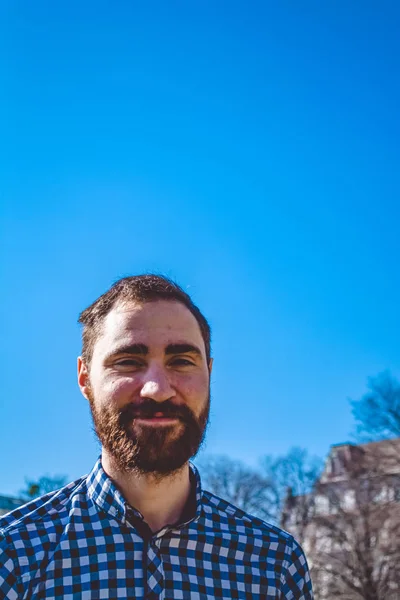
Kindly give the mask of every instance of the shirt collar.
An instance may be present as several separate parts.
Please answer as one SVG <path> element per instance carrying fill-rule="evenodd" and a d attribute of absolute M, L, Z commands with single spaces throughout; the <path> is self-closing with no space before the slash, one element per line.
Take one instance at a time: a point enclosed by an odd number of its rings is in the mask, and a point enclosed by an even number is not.
<path fill-rule="evenodd" d="M 92 470 L 87 477 L 86 481 L 89 496 L 98 508 L 115 518 L 119 520 L 125 521 L 127 512 L 133 512 L 135 516 L 143 520 L 143 516 L 134 507 L 130 507 L 121 493 L 103 469 L 101 462 L 101 457 L 99 457 Z M 201 514 L 202 506 L 202 491 L 200 474 L 195 466 L 189 461 L 191 488 L 191 494 L 183 515 L 182 522 L 178 527 L 199 519 Z"/>
<path fill-rule="evenodd" d="M 88 495 L 97 506 L 99 509 L 116 518 L 124 519 L 126 508 L 126 503 L 125 499 L 105 472 L 101 463 L 101 457 L 99 457 L 92 470 L 87 477 L 87 483 Z"/>

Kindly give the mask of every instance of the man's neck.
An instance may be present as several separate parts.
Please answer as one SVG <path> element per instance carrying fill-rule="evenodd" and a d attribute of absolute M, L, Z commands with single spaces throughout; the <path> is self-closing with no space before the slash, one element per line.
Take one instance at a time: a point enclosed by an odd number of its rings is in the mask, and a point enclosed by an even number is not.
<path fill-rule="evenodd" d="M 107 452 L 103 449 L 102 456 L 102 465 L 105 472 L 112 480 L 122 493 L 126 501 L 143 515 L 145 521 L 153 532 L 158 531 L 167 525 L 177 523 L 182 515 L 190 495 L 190 482 L 189 467 L 188 462 L 178 471 L 161 479 L 150 474 L 141 475 L 122 472 L 118 470 L 114 462 Z"/>

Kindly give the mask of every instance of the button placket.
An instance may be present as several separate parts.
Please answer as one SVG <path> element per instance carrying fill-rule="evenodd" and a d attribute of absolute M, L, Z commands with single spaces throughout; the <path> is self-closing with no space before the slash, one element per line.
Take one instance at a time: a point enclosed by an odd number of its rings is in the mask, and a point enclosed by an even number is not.
<path fill-rule="evenodd" d="M 163 600 L 165 595 L 164 574 L 163 566 L 159 550 L 159 545 L 161 542 L 161 538 L 149 539 L 147 547 L 147 554 L 146 558 L 147 562 L 146 569 L 147 581 L 146 600 Z"/>

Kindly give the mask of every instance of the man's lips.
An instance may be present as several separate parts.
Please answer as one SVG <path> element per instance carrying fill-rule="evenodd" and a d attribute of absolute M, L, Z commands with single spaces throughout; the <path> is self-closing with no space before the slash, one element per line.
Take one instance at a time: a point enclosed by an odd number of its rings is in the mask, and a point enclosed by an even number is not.
<path fill-rule="evenodd" d="M 172 415 L 168 415 L 161 412 L 158 412 L 152 415 L 141 415 L 139 414 L 134 416 L 135 422 L 148 425 L 168 425 L 176 423 L 179 417 Z"/>
<path fill-rule="evenodd" d="M 169 418 L 165 417 L 159 418 L 161 417 L 157 417 L 153 418 L 137 418 L 134 420 L 137 424 L 157 427 L 158 426 L 165 426 L 172 425 L 178 422 L 178 418 Z"/>

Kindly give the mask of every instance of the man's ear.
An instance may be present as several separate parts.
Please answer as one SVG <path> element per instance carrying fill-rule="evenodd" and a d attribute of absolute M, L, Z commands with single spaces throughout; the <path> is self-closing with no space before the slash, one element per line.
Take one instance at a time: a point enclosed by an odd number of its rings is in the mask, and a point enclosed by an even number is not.
<path fill-rule="evenodd" d="M 78 384 L 82 394 L 89 401 L 89 396 L 88 391 L 90 387 L 89 376 L 89 371 L 81 355 L 77 360 Z"/>
<path fill-rule="evenodd" d="M 213 364 L 213 360 L 215 359 L 211 358 L 210 359 L 208 364 L 209 372 L 211 375 Z"/>

